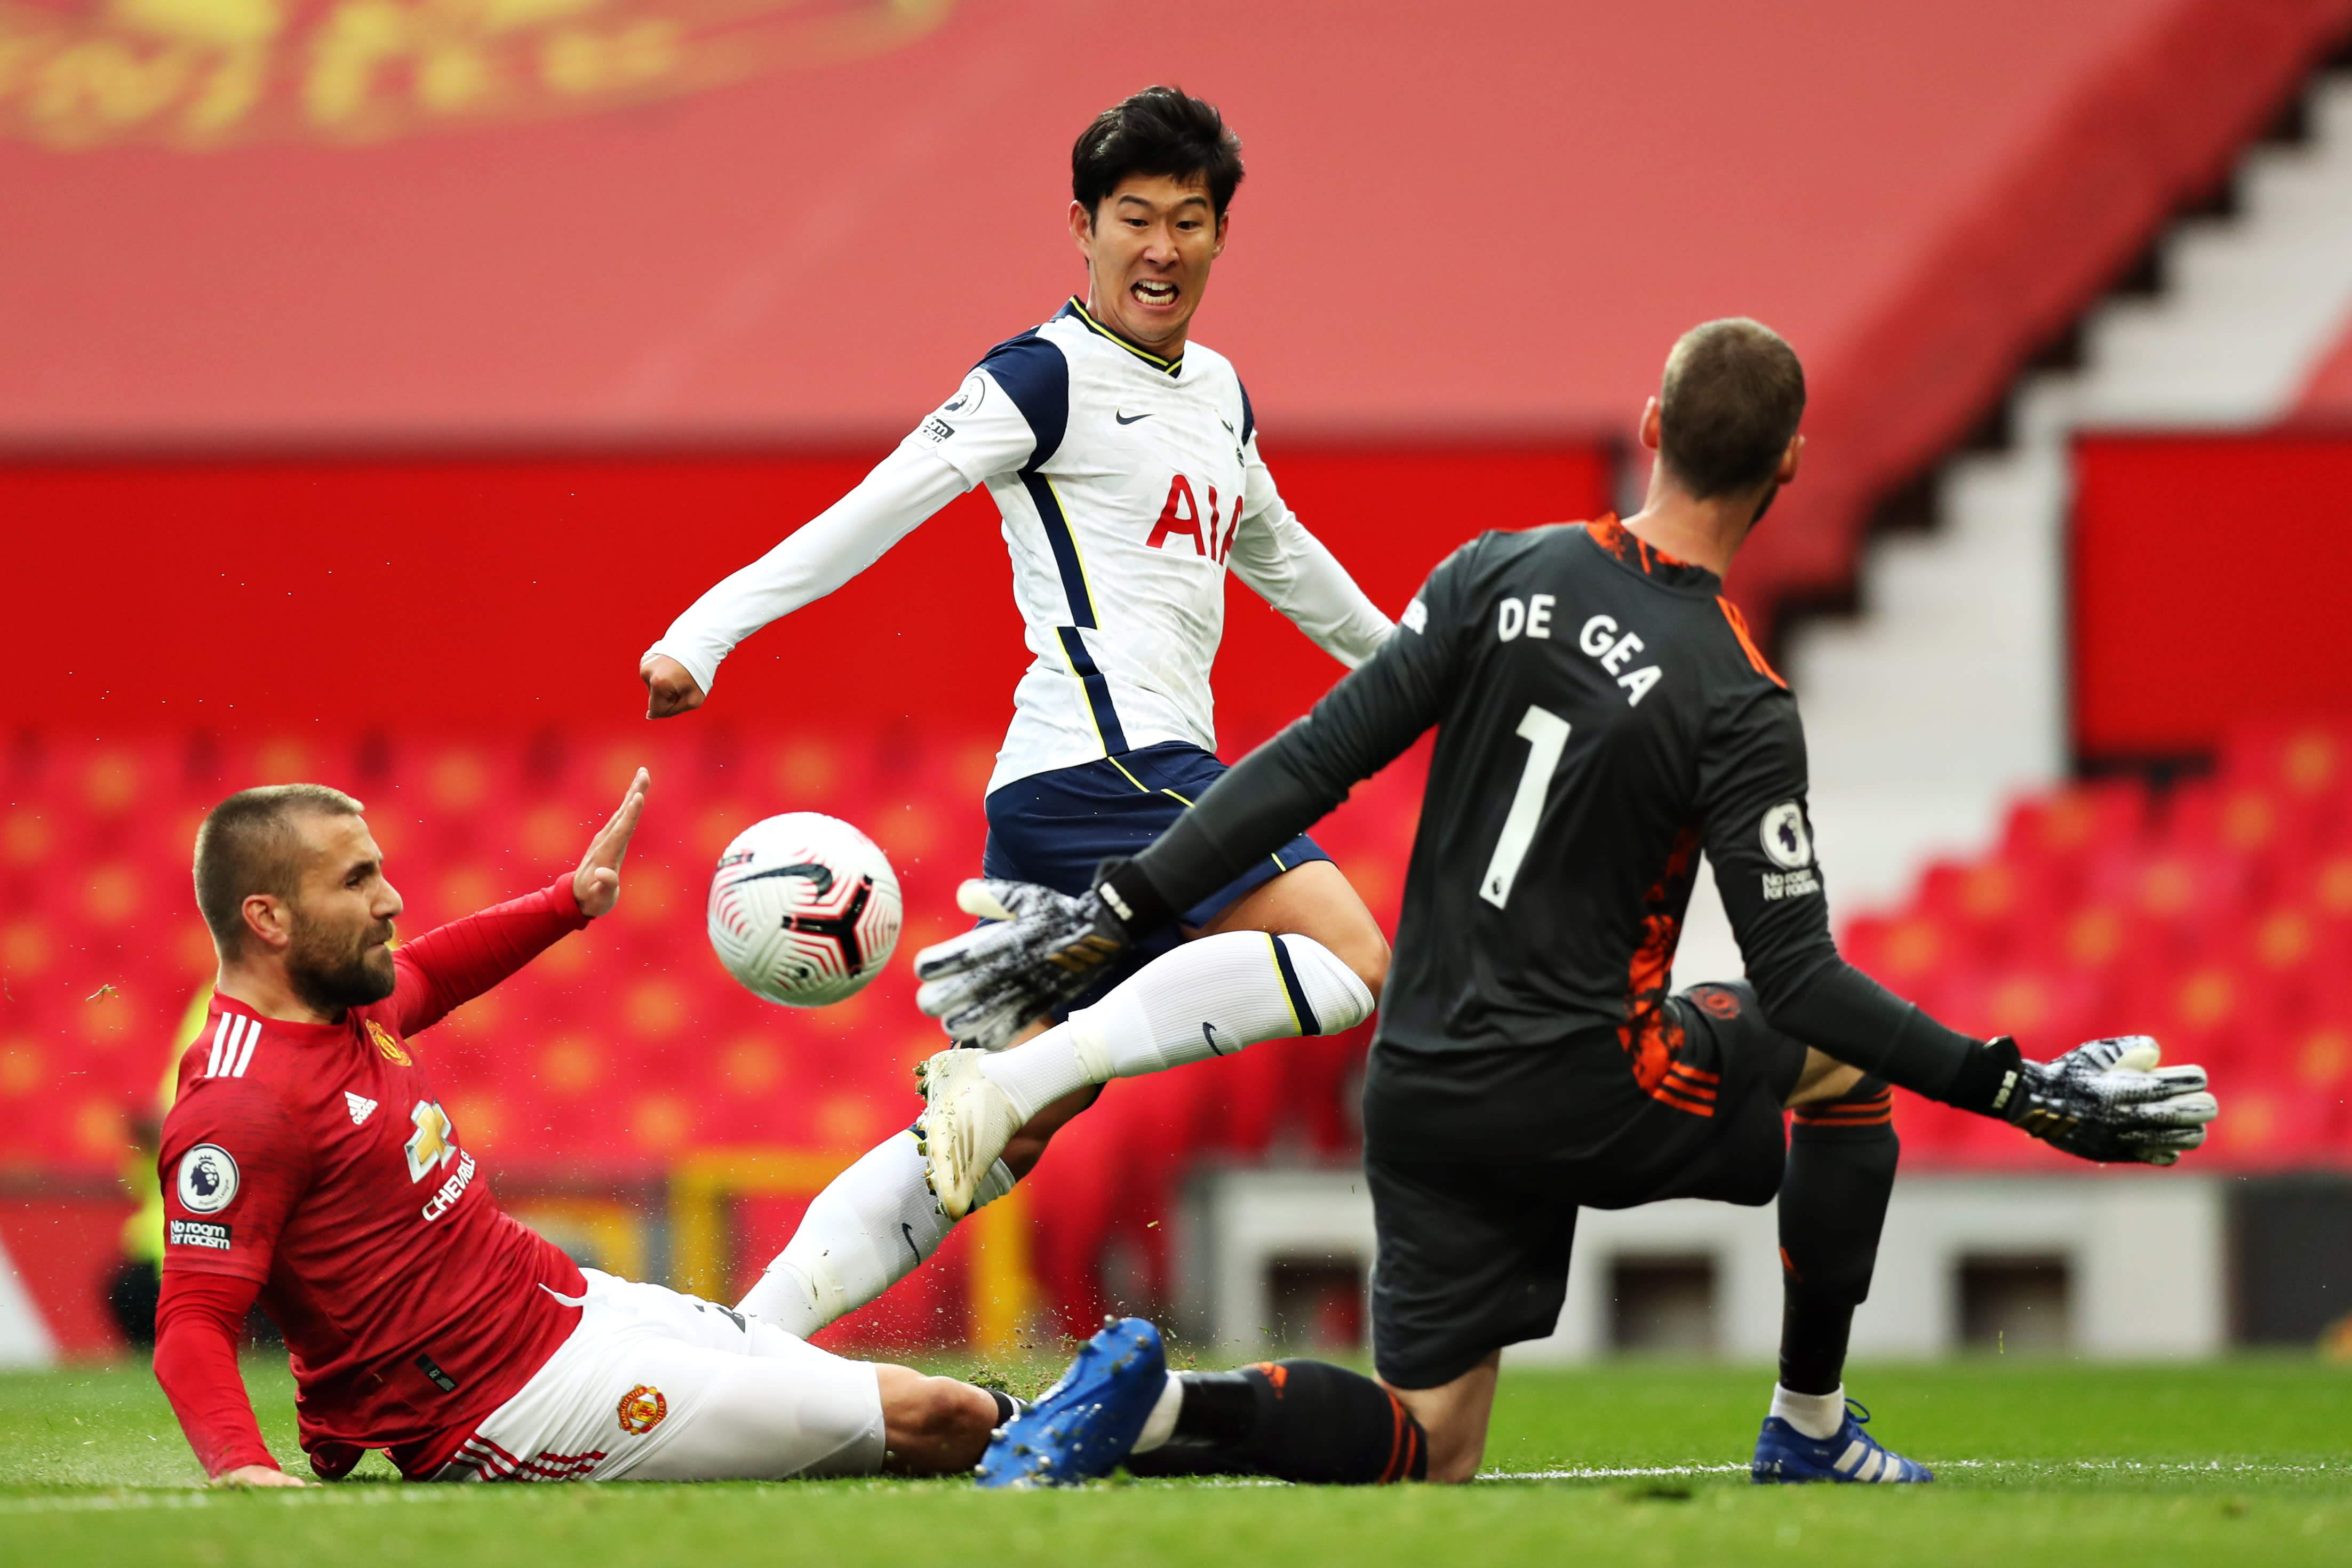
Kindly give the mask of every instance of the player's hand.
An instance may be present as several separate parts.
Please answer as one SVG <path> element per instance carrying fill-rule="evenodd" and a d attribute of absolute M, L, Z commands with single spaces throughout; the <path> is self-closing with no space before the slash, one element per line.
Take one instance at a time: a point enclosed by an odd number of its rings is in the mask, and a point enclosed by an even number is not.
<path fill-rule="evenodd" d="M 641 767 L 635 773 L 619 807 L 592 841 L 576 869 L 572 886 L 582 913 L 593 918 L 610 913 L 616 904 L 619 893 L 619 870 L 642 812 L 650 784 L 649 772 Z"/>
<path fill-rule="evenodd" d="M 649 692 L 646 716 L 650 719 L 660 719 L 692 711 L 704 704 L 706 693 L 682 664 L 665 655 L 650 654 L 641 663 L 640 676 Z"/>
<path fill-rule="evenodd" d="M 272 1466 L 255 1464 L 236 1468 L 213 1478 L 212 1484 L 216 1487 L 261 1488 L 307 1487 L 315 1484 Z"/>
<path fill-rule="evenodd" d="M 2166 1166 L 2202 1143 L 2219 1108 L 2203 1069 L 2190 1064 L 2161 1068 L 2158 1042 L 2145 1035 L 2092 1040 L 2050 1062 L 2021 1061 L 2019 1080 L 2002 1113 L 2024 1131 L 2079 1157 L 2103 1163 L 2134 1161 Z"/>
<path fill-rule="evenodd" d="M 992 923 L 921 950 L 915 957 L 919 1007 L 957 1040 L 990 1050 L 1003 1049 L 1024 1027 L 1089 988 L 1108 963 L 1132 946 L 1125 929 L 1094 892 L 1073 898 L 1039 885 L 975 878 L 961 884 L 957 904 L 965 912 Z"/>

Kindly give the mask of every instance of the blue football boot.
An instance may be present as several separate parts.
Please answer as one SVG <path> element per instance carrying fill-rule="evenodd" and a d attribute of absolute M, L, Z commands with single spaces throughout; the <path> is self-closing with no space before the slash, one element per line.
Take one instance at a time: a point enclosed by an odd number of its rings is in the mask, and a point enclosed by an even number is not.
<path fill-rule="evenodd" d="M 1927 1482 L 1935 1478 L 1925 1466 L 1885 1449 L 1863 1428 L 1871 1413 L 1856 1400 L 1847 1399 L 1845 1417 L 1839 1430 L 1829 1439 L 1812 1439 L 1777 1416 L 1768 1416 L 1762 1426 L 1751 1467 L 1751 1478 L 1756 1483 L 1835 1482 Z"/>
<path fill-rule="evenodd" d="M 1166 1386 L 1166 1364 L 1160 1334 L 1149 1321 L 1106 1319 L 1106 1326 L 1085 1345 L 1063 1376 L 1028 1409 L 999 1430 L 976 1469 L 977 1483 L 984 1489 L 1073 1485 L 1110 1472 L 1129 1453 Z"/>

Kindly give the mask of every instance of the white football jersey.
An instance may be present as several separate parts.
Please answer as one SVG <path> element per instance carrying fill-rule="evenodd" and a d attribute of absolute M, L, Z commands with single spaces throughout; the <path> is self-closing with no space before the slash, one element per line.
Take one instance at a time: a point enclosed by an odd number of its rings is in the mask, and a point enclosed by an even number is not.
<path fill-rule="evenodd" d="M 1172 740 L 1216 749 L 1211 669 L 1222 635 L 1227 568 L 1350 669 L 1374 653 L 1393 626 L 1284 504 L 1259 454 L 1250 402 L 1228 361 L 1195 343 L 1176 361 L 1156 358 L 1101 327 L 1075 298 L 1049 321 L 992 350 L 949 398 L 845 501 L 699 600 L 652 651 L 679 659 L 708 691 L 719 662 L 743 635 L 846 580 L 959 492 L 984 483 L 999 507 L 1033 663 L 1015 689 L 1015 715 L 988 787 Z"/>

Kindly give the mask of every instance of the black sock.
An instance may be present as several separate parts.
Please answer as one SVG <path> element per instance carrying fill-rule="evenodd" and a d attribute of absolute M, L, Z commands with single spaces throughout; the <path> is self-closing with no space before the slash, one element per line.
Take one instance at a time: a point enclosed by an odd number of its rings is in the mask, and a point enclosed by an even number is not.
<path fill-rule="evenodd" d="M 1300 1360 L 1255 1365 L 1234 1372 L 1179 1374 L 1183 1394 L 1174 1433 L 1165 1446 L 1146 1454 L 1129 1456 L 1127 1466 L 1138 1475 L 1256 1474 L 1311 1484 L 1371 1484 L 1426 1478 L 1427 1439 L 1416 1420 L 1380 1384 L 1329 1364 Z"/>
<path fill-rule="evenodd" d="M 1784 1317 L 1780 1356 L 1780 1385 L 1793 1393 L 1825 1396 L 1839 1389 L 1854 1305 L 1810 1292 L 1784 1276 Z"/>
<path fill-rule="evenodd" d="M 1779 1199 L 1779 1227 L 1784 1271 L 1784 1318 L 1780 1384 L 1793 1393 L 1827 1395 L 1840 1386 L 1853 1309 L 1867 1296 L 1900 1148 L 1891 1123 L 1891 1091 L 1883 1081 L 1867 1077 L 1839 1100 L 1800 1106 L 1794 1114 L 1787 1165 Z"/>
<path fill-rule="evenodd" d="M 998 1389 L 991 1388 L 984 1390 L 990 1394 L 996 1408 L 996 1427 L 1000 1429 L 1028 1411 L 1029 1404 Z"/>

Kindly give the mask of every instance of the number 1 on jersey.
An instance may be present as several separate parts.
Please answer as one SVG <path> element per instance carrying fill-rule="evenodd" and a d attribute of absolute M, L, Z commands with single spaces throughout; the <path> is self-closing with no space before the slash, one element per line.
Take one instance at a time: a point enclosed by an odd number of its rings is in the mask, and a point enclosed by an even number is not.
<path fill-rule="evenodd" d="M 1571 729 L 1570 723 L 1542 707 L 1530 705 L 1515 732 L 1530 743 L 1530 752 L 1517 785 L 1497 843 L 1481 883 L 1480 896 L 1498 908 L 1505 907 L 1517 875 L 1531 844 L 1551 779 L 1558 767 Z"/>

